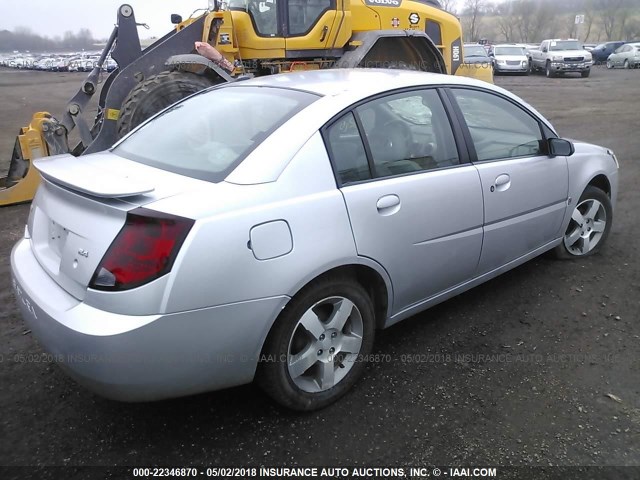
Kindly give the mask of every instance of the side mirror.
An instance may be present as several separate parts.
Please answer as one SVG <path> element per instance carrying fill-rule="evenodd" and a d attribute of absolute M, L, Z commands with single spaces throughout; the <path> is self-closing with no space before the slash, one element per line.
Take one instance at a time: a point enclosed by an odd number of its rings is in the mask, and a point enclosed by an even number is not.
<path fill-rule="evenodd" d="M 543 47 L 542 50 L 542 52 L 546 52 L 544 53 L 548 52 L 548 48 L 547 47 Z"/>
<path fill-rule="evenodd" d="M 175 14 L 171 14 L 171 23 L 175 25 L 182 23 L 183 19 L 181 15 Z"/>
<path fill-rule="evenodd" d="M 494 57 L 494 55 L 495 57 L 494 52 L 489 52 L 489 54 L 487 54 L 491 57 Z"/>
<path fill-rule="evenodd" d="M 550 138 L 548 141 L 548 149 L 549 155 L 553 157 L 558 156 L 571 156 L 575 153 L 575 149 L 573 143 L 567 140 L 559 138 Z"/>

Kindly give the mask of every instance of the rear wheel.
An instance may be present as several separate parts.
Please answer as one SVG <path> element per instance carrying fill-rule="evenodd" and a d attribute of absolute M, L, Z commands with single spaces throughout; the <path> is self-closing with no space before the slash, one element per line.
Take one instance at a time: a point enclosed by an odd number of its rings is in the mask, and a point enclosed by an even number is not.
<path fill-rule="evenodd" d="M 211 86 L 216 83 L 206 77 L 191 73 L 176 71 L 165 71 L 138 84 L 127 96 L 123 103 L 117 125 L 118 132 L 116 137 L 121 138 L 149 118 L 165 108 L 190 95 Z"/>
<path fill-rule="evenodd" d="M 373 345 L 375 325 L 372 302 L 363 287 L 349 278 L 339 277 L 315 282 L 296 295 L 283 311 L 269 335 L 263 349 L 257 380 L 262 389 L 277 402 L 284 406 L 295 410 L 308 411 L 325 407 L 345 394 L 363 373 L 365 364 L 361 359 L 370 353 Z"/>
<path fill-rule="evenodd" d="M 563 241 L 555 250 L 556 256 L 560 258 L 565 259 L 588 256 L 597 253 L 606 241 L 611 227 L 613 216 L 611 202 L 606 193 L 598 188 L 589 185 L 580 198 L 572 213 L 571 219 L 564 235 Z"/>

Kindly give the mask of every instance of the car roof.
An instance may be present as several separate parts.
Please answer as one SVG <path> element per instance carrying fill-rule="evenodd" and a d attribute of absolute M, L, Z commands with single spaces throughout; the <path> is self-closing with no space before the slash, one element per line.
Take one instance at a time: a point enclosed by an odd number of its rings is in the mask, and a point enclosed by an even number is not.
<path fill-rule="evenodd" d="M 356 94 L 363 98 L 390 90 L 410 87 L 448 85 L 461 85 L 478 86 L 498 90 L 493 85 L 477 80 L 466 77 L 416 71 L 393 69 L 369 69 L 365 68 L 345 69 L 338 68 L 322 70 L 293 72 L 284 74 L 264 76 L 231 84 L 228 87 L 247 85 L 287 88 L 306 91 L 323 96 L 335 96 L 343 94 Z"/>
<path fill-rule="evenodd" d="M 263 183 L 273 181 L 281 174 L 287 163 L 282 159 L 290 159 L 314 135 L 333 118 L 362 101 L 366 101 L 380 94 L 385 94 L 404 89 L 445 86 L 449 87 L 466 86 L 495 92 L 518 102 L 537 116 L 555 133 L 553 126 L 533 107 L 512 93 L 496 85 L 466 77 L 417 71 L 390 69 L 336 69 L 302 71 L 263 76 L 248 80 L 238 81 L 214 87 L 210 91 L 238 88 L 265 87 L 303 91 L 320 96 L 320 98 L 295 115 L 290 121 L 296 125 L 296 138 L 291 137 L 291 128 L 288 121 L 268 138 L 262 146 L 247 157 L 225 181 L 232 183 L 243 184 Z M 273 151 L 281 152 L 277 155 L 264 155 L 265 151 Z"/>

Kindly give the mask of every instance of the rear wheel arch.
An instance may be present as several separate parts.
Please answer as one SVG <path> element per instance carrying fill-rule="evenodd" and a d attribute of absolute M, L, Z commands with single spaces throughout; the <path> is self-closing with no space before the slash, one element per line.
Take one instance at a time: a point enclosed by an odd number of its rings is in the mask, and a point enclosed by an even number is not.
<path fill-rule="evenodd" d="M 375 268 L 371 265 L 359 264 L 353 264 L 336 266 L 314 276 L 313 278 L 297 288 L 291 299 L 313 284 L 328 279 L 345 277 L 354 280 L 366 290 L 374 308 L 377 328 L 383 328 L 385 321 L 388 318 L 392 292 L 390 280 L 386 274 L 381 273 L 382 267 Z"/>

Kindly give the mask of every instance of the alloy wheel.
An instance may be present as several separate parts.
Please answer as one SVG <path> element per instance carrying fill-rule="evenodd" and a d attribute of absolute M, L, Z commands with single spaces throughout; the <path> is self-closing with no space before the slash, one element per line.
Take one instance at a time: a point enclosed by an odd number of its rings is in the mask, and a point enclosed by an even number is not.
<path fill-rule="evenodd" d="M 364 328 L 362 314 L 356 305 L 346 297 L 335 296 L 323 299 L 313 305 L 302 315 L 293 331 L 287 351 L 287 366 L 289 375 L 294 384 L 301 390 L 310 393 L 322 392 L 333 387 L 343 380 L 355 364 L 362 347 Z"/>
<path fill-rule="evenodd" d="M 595 199 L 587 199 L 577 205 L 572 214 L 571 220 L 564 238 L 564 244 L 568 252 L 573 255 L 578 256 L 586 255 L 597 247 L 602 238 L 607 226 L 607 216 L 605 207 L 601 202 Z"/>

